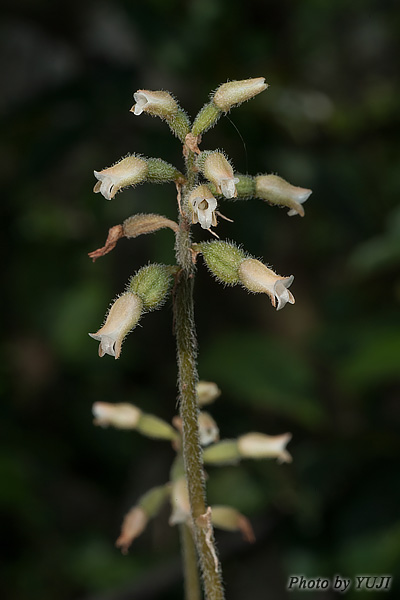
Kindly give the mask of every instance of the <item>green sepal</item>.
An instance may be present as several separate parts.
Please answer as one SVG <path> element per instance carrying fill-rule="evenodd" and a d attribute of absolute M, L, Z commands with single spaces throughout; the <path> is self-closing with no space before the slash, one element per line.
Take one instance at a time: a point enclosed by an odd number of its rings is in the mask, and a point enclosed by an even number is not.
<path fill-rule="evenodd" d="M 139 433 L 148 437 L 156 439 L 173 440 L 178 438 L 178 433 L 171 425 L 162 419 L 152 414 L 142 413 L 139 418 L 136 429 Z"/>
<path fill-rule="evenodd" d="M 173 181 L 184 180 L 184 177 L 181 172 L 172 165 L 163 160 L 159 158 L 147 158 L 147 164 L 148 168 L 147 181 L 157 183 L 161 183 Z"/>
<path fill-rule="evenodd" d="M 190 131 L 190 121 L 188 116 L 184 110 L 180 108 L 176 114 L 172 117 L 166 119 L 169 126 L 171 130 L 178 139 L 184 144 L 186 136 Z"/>
<path fill-rule="evenodd" d="M 256 183 L 255 178 L 251 176 L 235 173 L 235 177 L 239 178 L 239 182 L 236 184 L 236 188 L 238 197 L 246 198 L 255 197 Z"/>
<path fill-rule="evenodd" d="M 241 457 L 239 452 L 237 440 L 223 440 L 208 447 L 203 450 L 203 459 L 206 464 L 225 465 L 230 464 L 234 464 L 240 461 Z"/>
<path fill-rule="evenodd" d="M 172 280 L 169 270 L 165 265 L 159 264 L 150 264 L 140 269 L 131 279 L 128 285 L 128 289 L 139 296 L 143 302 L 145 310 L 150 311 L 155 309 L 161 306 L 165 300 L 169 292 Z"/>
<path fill-rule="evenodd" d="M 150 518 L 154 517 L 160 511 L 161 507 L 170 494 L 170 489 L 171 489 L 169 484 L 165 484 L 165 485 L 152 488 L 145 493 L 139 500 L 137 504 L 146 514 Z"/>
<path fill-rule="evenodd" d="M 213 241 L 209 242 L 204 242 L 196 245 L 196 247 L 200 247 L 204 260 L 207 266 L 212 273 L 219 281 L 228 285 L 235 285 L 240 283 L 239 268 L 241 264 L 248 256 L 244 251 L 231 242 L 219 241 Z"/>

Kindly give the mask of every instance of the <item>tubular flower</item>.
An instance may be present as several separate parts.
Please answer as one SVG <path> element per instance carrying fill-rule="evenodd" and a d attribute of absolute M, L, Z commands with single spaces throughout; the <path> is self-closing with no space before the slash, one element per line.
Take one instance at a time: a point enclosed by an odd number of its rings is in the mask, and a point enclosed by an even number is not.
<path fill-rule="evenodd" d="M 188 200 L 192 213 L 192 220 L 193 224 L 199 223 L 203 229 L 210 229 L 211 226 L 216 226 L 217 224 L 215 213 L 217 206 L 217 202 L 211 192 L 206 185 L 199 185 L 191 193 Z"/>
<path fill-rule="evenodd" d="M 202 166 L 202 170 L 206 178 L 215 185 L 217 192 L 229 199 L 236 197 L 237 193 L 235 185 L 239 182 L 239 178 L 234 177 L 234 173 L 231 165 L 221 152 L 211 152 L 206 155 Z"/>
<path fill-rule="evenodd" d="M 255 178 L 256 186 L 255 195 L 263 199 L 272 204 L 288 207 L 290 209 L 287 214 L 291 216 L 298 214 L 303 217 L 305 213 L 302 204 L 308 199 L 312 192 L 310 189 L 293 186 L 282 178 L 276 175 L 260 175 Z"/>
<path fill-rule="evenodd" d="M 127 292 L 120 296 L 114 303 L 109 312 L 104 325 L 95 334 L 88 334 L 94 339 L 100 341 L 99 350 L 99 356 L 103 357 L 106 353 L 118 359 L 120 355 L 122 343 L 126 335 L 137 325 L 143 310 L 143 303 L 139 296 L 131 292 Z"/>
<path fill-rule="evenodd" d="M 139 90 L 134 93 L 134 97 L 135 103 L 131 109 L 131 112 L 138 116 L 145 112 L 164 118 L 172 117 L 177 113 L 179 108 L 177 102 L 168 92 L 162 91 Z"/>
<path fill-rule="evenodd" d="M 131 404 L 123 403 L 113 404 L 99 401 L 93 404 L 92 411 L 95 418 L 94 420 L 94 424 L 104 427 L 108 427 L 110 425 L 120 429 L 136 429 L 143 411 Z"/>
<path fill-rule="evenodd" d="M 292 457 L 286 449 L 286 445 L 290 440 L 292 435 L 289 433 L 273 436 L 261 433 L 248 433 L 238 438 L 238 448 L 241 458 L 277 458 L 279 463 L 292 462 Z"/>
<path fill-rule="evenodd" d="M 244 260 L 240 265 L 239 270 L 239 275 L 240 281 L 245 288 L 256 293 L 266 293 L 270 298 L 272 304 L 275 308 L 277 300 L 277 310 L 282 309 L 287 303 L 294 304 L 295 300 L 293 295 L 288 289 L 294 280 L 294 276 L 286 277 L 282 277 L 278 275 L 261 262 L 252 258 Z"/>
<path fill-rule="evenodd" d="M 128 156 L 111 167 L 98 172 L 94 170 L 94 174 L 98 181 L 92 190 L 96 193 L 100 192 L 107 200 L 111 200 L 121 188 L 131 185 L 137 184 L 146 179 L 148 170 L 147 163 L 145 159 L 134 156 Z"/>

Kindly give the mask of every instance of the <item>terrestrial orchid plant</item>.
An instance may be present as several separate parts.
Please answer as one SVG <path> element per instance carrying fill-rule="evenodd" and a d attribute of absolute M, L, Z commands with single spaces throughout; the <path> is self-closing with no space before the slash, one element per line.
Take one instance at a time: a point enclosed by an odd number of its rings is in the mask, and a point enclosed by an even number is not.
<path fill-rule="evenodd" d="M 133 238 L 167 227 L 175 233 L 176 265 L 150 264 L 138 270 L 130 279 L 126 289 L 113 303 L 101 328 L 90 336 L 99 342 L 99 354 L 120 357 L 123 340 L 136 326 L 144 314 L 161 307 L 170 293 L 172 294 L 178 368 L 179 416 L 173 417 L 172 426 L 154 415 L 147 414 L 134 405 L 97 402 L 92 406 L 96 425 L 135 430 L 148 437 L 169 440 L 176 451 L 168 482 L 147 492 L 126 515 L 116 545 L 126 552 L 132 542 L 145 528 L 150 518 L 156 515 L 164 502 L 169 499 L 172 508 L 170 524 L 180 526 L 186 600 L 200 600 L 203 588 L 206 600 L 222 600 L 224 596 L 220 563 L 214 541 L 213 526 L 231 530 L 240 530 L 248 541 L 255 539 L 249 521 L 231 506 L 207 506 L 204 465 L 223 465 L 235 463 L 244 458 L 276 458 L 283 463 L 292 459 L 285 447 L 292 436 L 288 433 L 276 436 L 252 432 L 231 440 L 220 440 L 217 424 L 202 408 L 216 399 L 220 393 L 215 383 L 199 381 L 197 370 L 197 347 L 193 305 L 193 289 L 196 266 L 199 255 L 216 279 L 226 285 L 240 285 L 250 292 L 267 294 L 273 306 L 279 310 L 295 301 L 290 289 L 294 276 L 281 276 L 231 242 L 221 241 L 215 231 L 219 218 L 226 218 L 217 210 L 224 200 L 258 198 L 270 204 L 287 207 L 289 215 L 304 215 L 303 204 L 311 194 L 311 190 L 295 187 L 276 175 L 264 174 L 253 176 L 238 173 L 221 150 L 200 150 L 202 135 L 214 125 L 222 115 L 267 89 L 264 77 L 224 83 L 216 90 L 192 122 L 169 92 L 140 90 L 134 94 L 135 103 L 131 110 L 137 116 L 146 113 L 166 121 L 172 132 L 182 142 L 185 167 L 183 172 L 161 159 L 130 155 L 108 168 L 93 173 L 98 180 L 93 190 L 110 200 L 123 188 L 141 183 L 174 183 L 177 191 L 177 222 L 157 214 L 137 214 L 110 229 L 105 245 L 89 255 L 93 261 L 111 251 L 122 237 Z M 192 240 L 192 230 L 197 224 L 218 239 L 196 243 Z"/>

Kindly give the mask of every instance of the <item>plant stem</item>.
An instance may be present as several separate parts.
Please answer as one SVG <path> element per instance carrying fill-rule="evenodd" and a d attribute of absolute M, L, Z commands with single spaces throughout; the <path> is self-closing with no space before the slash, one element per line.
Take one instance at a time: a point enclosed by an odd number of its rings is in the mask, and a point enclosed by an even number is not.
<path fill-rule="evenodd" d="M 197 555 L 191 531 L 187 524 L 184 523 L 180 525 L 180 531 L 184 576 L 185 600 L 201 600 L 202 596 L 200 587 L 200 583 L 197 562 Z"/>
<path fill-rule="evenodd" d="M 190 222 L 187 207 L 186 193 L 196 181 L 196 174 L 193 168 L 194 158 L 191 152 L 186 161 L 187 168 L 186 177 L 188 182 L 183 191 L 182 213 L 179 220 L 179 230 L 176 237 L 176 258 L 181 270 L 176 279 L 174 298 L 174 316 L 177 351 L 179 382 L 180 413 L 182 420 L 182 450 L 186 480 L 188 488 L 193 522 L 193 533 L 202 572 L 205 593 L 207 600 L 224 600 L 220 569 L 215 566 L 214 558 L 207 543 L 206 536 L 207 531 L 199 525 L 198 518 L 206 513 L 206 505 L 205 486 L 202 457 L 202 450 L 200 445 L 198 423 L 198 407 L 196 393 L 196 385 L 198 378 L 196 361 L 197 353 L 197 344 L 194 320 L 193 293 L 194 277 L 194 266 L 192 260 L 190 230 Z M 211 538 L 208 543 L 214 544 L 211 531 Z"/>

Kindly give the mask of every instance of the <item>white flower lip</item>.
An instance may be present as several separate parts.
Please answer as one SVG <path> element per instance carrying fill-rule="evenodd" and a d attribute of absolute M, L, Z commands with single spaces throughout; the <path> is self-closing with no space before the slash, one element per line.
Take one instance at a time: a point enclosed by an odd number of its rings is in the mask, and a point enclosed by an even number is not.
<path fill-rule="evenodd" d="M 293 275 L 287 278 L 279 279 L 274 285 L 274 294 L 278 302 L 277 306 L 277 310 L 281 310 L 287 303 L 294 304 L 295 302 L 293 294 L 288 290 L 294 279 Z"/>
<path fill-rule="evenodd" d="M 222 193 L 225 197 L 225 198 L 229 199 L 233 198 L 237 196 L 236 185 L 239 181 L 239 178 L 235 177 L 234 178 L 230 178 L 220 179 L 219 184 Z"/>
<path fill-rule="evenodd" d="M 294 216 L 297 214 L 304 217 L 304 210 L 301 205 L 309 198 L 312 193 L 312 190 L 300 188 L 297 188 L 303 190 L 300 192 L 298 192 L 294 201 L 295 206 L 289 210 L 287 214 L 290 216 Z"/>
<path fill-rule="evenodd" d="M 215 213 L 217 206 L 217 202 L 216 200 L 206 185 L 200 185 L 193 190 L 188 200 L 189 205 L 192 210 L 192 220 L 193 224 L 199 223 L 203 229 L 209 230 L 211 226 L 216 226 L 217 224 Z"/>
<path fill-rule="evenodd" d="M 94 174 L 98 181 L 94 188 L 94 192 L 100 192 L 107 200 L 111 200 L 115 194 L 113 188 L 116 183 L 116 179 L 111 176 L 110 174 L 106 174 L 101 172 L 94 171 Z"/>
<path fill-rule="evenodd" d="M 195 197 L 192 201 L 193 212 L 202 228 L 205 229 L 209 229 L 213 223 L 214 212 L 217 206 L 217 201 L 213 198 L 209 199 L 205 199 L 201 197 Z"/>
<path fill-rule="evenodd" d="M 141 115 L 144 110 L 144 108 L 149 102 L 148 98 L 144 92 L 139 92 L 139 91 L 134 93 L 134 97 L 135 103 L 133 113 L 138 116 Z"/>

